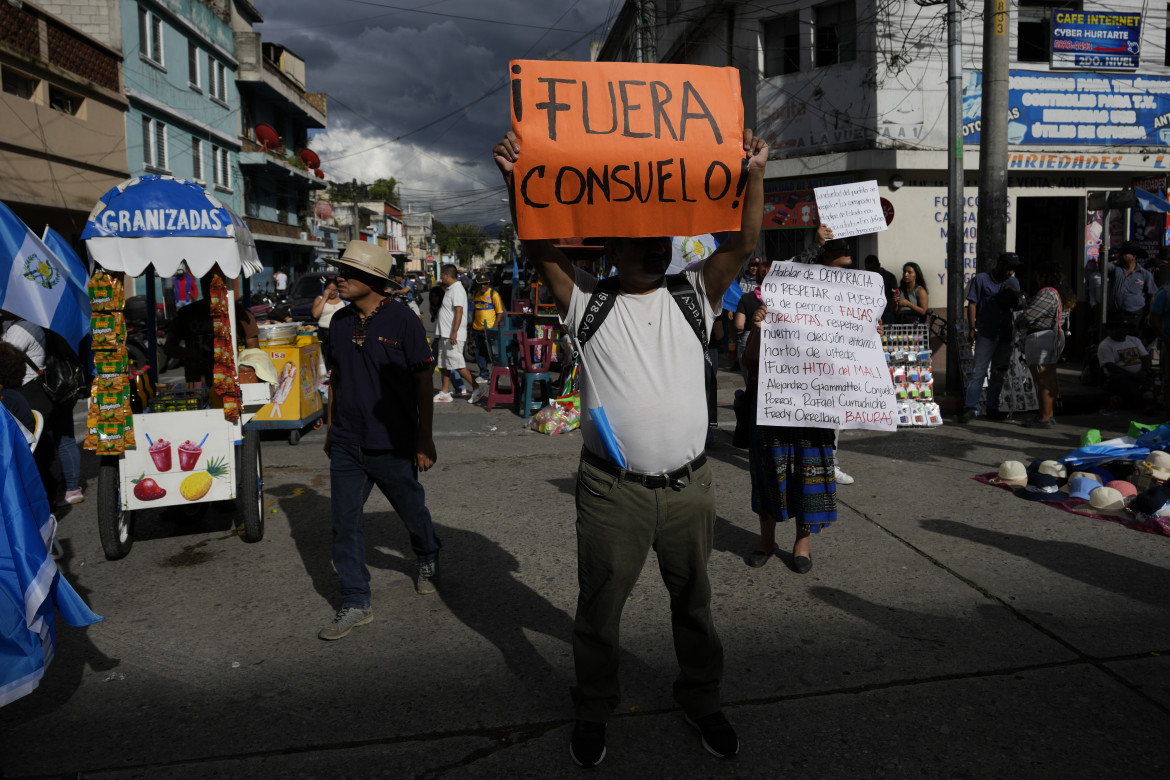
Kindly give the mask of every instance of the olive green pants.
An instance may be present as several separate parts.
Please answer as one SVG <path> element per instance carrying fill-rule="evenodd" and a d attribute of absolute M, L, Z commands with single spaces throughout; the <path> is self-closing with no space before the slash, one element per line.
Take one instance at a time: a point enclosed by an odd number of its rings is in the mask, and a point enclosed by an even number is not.
<path fill-rule="evenodd" d="M 687 714 L 696 719 L 720 709 L 720 685 L 723 669 L 723 649 L 711 617 L 707 567 L 712 546 L 715 511 L 711 467 L 707 463 L 681 479 L 683 487 L 652 489 L 584 462 L 580 464 L 576 489 L 579 594 L 573 634 L 576 683 L 572 690 L 577 719 L 604 723 L 621 699 L 618 675 L 620 617 L 626 601 L 638 579 L 650 550 L 656 550 L 661 576 L 670 596 L 672 634 L 680 672 L 673 686 L 673 696 Z"/>

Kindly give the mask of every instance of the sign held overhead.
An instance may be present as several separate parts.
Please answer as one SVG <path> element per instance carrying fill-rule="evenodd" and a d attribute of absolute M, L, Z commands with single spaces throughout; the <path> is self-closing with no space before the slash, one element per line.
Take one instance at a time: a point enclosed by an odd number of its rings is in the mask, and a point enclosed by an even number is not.
<path fill-rule="evenodd" d="M 738 72 L 733 68 L 631 63 L 598 63 L 519 60 L 510 62 L 512 127 L 522 151 L 515 167 L 518 236 L 523 239 L 544 239 L 574 236 L 629 236 L 693 235 L 740 228 L 740 210 L 747 181 L 747 158 L 743 148 L 743 113 Z"/>

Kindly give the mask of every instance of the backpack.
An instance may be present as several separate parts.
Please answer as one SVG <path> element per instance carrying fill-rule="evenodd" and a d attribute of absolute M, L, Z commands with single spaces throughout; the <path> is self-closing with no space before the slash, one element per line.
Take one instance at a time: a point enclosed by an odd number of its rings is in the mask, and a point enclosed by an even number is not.
<path fill-rule="evenodd" d="M 82 363 L 77 354 L 63 337 L 56 333 L 47 329 L 43 329 L 45 337 L 45 365 L 43 369 L 38 369 L 29 357 L 25 354 L 25 360 L 36 372 L 42 388 L 48 399 L 55 405 L 71 405 L 79 398 L 88 394 L 88 384 Z"/>
<path fill-rule="evenodd" d="M 614 276 L 599 281 L 589 300 L 577 331 L 578 348 L 583 348 L 584 344 L 594 335 L 616 302 L 620 284 L 618 277 Z M 668 291 L 692 328 L 702 347 L 705 361 L 709 361 L 708 348 L 708 335 L 704 327 L 701 303 L 698 297 L 698 293 L 682 272 L 666 276 Z"/>

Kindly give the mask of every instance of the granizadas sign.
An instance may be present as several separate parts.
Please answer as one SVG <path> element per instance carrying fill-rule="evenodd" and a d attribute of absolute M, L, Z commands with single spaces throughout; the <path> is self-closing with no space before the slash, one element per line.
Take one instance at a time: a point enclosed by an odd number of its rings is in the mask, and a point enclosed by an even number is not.
<path fill-rule="evenodd" d="M 1051 65 L 1058 68 L 1131 70 L 1138 69 L 1140 55 L 1142 14 L 1098 13 L 1083 11 L 1054 9 L 1052 15 L 1052 41 Z"/>

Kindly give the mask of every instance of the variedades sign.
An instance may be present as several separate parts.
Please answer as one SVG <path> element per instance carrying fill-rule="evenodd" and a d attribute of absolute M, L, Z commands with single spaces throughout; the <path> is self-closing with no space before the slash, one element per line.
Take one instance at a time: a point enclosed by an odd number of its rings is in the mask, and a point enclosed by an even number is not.
<path fill-rule="evenodd" d="M 1052 41 L 1051 63 L 1053 67 L 1095 69 L 1136 69 L 1140 63 L 1142 13 L 1120 13 L 1054 9 L 1052 13 Z"/>
<path fill-rule="evenodd" d="M 519 60 L 510 62 L 512 127 L 521 148 L 515 176 L 518 235 L 525 240 L 578 236 L 639 236 L 692 235 L 738 229 L 747 175 L 747 158 L 743 148 L 743 112 L 738 71 L 733 68 L 609 62 L 565 62 Z"/>
<path fill-rule="evenodd" d="M 1170 78 L 1139 74 L 1113 75 L 1010 71 L 1008 144 L 1043 144 L 1049 146 L 1081 145 L 1098 146 L 1170 146 Z M 965 144 L 980 143 L 982 73 L 969 71 L 965 75 L 963 106 L 963 135 Z"/>

